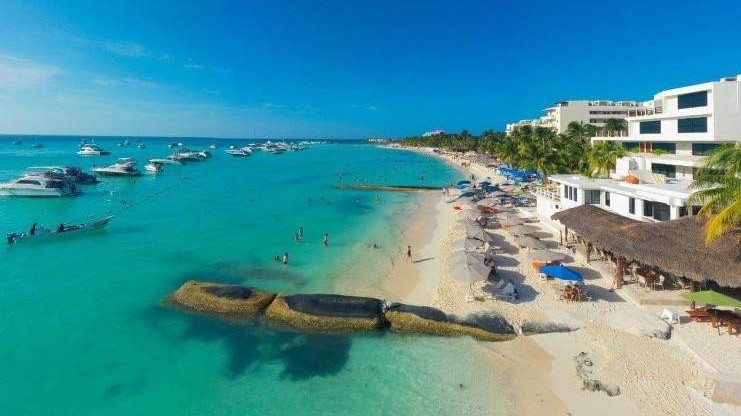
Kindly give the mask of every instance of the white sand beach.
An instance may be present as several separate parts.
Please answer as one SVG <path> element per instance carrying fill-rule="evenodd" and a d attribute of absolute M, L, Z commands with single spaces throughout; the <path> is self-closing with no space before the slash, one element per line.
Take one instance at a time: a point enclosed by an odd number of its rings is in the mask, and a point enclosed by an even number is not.
<path fill-rule="evenodd" d="M 660 308 L 639 306 L 621 295 L 621 291 L 611 292 L 610 270 L 606 262 L 595 261 L 588 265 L 574 255 L 568 257 L 566 263 L 578 269 L 588 282 L 593 301 L 573 303 L 562 301 L 552 281 L 541 281 L 532 268 L 525 249 L 518 249 L 513 239 L 504 229 L 491 231 L 502 243 L 495 258 L 497 277 L 512 280 L 521 298 L 515 303 L 496 300 L 469 301 L 479 288 L 453 279 L 448 264 L 453 242 L 464 235 L 457 219 L 460 214 L 440 195 L 430 194 L 425 207 L 412 217 L 403 235 L 404 244 L 413 246 L 413 263 L 405 262 L 401 252 L 392 262 L 391 272 L 380 282 L 376 293 L 365 293 L 414 304 L 433 306 L 460 316 L 484 312 L 498 312 L 510 322 L 520 324 L 526 321 L 550 322 L 572 327 L 574 331 L 521 337 L 507 343 L 479 343 L 505 375 L 502 385 L 510 387 L 505 393 L 511 414 L 524 415 L 560 414 L 567 415 L 619 415 L 632 414 L 655 415 L 722 415 L 741 414 L 739 407 L 717 403 L 710 399 L 716 377 L 723 372 L 741 373 L 741 340 L 736 336 L 715 334 L 708 324 L 686 323 L 674 326 L 674 334 L 669 341 L 651 337 L 654 332 L 665 330 L 668 325 L 659 318 Z M 581 352 L 589 353 L 592 377 L 620 389 L 620 394 L 610 397 L 606 393 L 583 390 L 577 377 L 575 357 Z M 493 182 L 504 182 L 491 169 L 475 163 L 463 168 L 460 160 L 444 155 L 446 162 L 457 167 L 468 177 L 472 172 L 478 179 L 491 178 Z M 533 222 L 544 234 L 553 232 L 540 222 Z M 542 238 L 546 245 L 555 249 L 558 240 Z M 533 210 L 521 209 L 521 217 L 535 217 Z"/>

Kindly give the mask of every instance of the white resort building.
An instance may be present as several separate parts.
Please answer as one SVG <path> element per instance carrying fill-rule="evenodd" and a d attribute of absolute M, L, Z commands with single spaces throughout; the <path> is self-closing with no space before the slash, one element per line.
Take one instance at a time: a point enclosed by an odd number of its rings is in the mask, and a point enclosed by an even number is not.
<path fill-rule="evenodd" d="M 689 188 L 694 172 L 707 152 L 722 144 L 741 142 L 741 75 L 711 82 L 663 91 L 642 106 L 629 111 L 627 132 L 609 137 L 593 137 L 592 144 L 602 141 L 619 141 L 630 153 L 628 157 L 619 159 L 609 179 L 594 179 L 579 175 L 553 175 L 548 178 L 558 185 L 553 191 L 539 190 L 537 197 L 538 215 L 547 220 L 556 212 L 580 205 L 591 204 L 630 218 L 646 221 L 662 221 L 695 214 L 699 207 L 687 207 L 687 199 L 691 193 Z"/>
<path fill-rule="evenodd" d="M 591 124 L 597 127 L 603 127 L 608 119 L 626 119 L 631 111 L 635 111 L 642 108 L 642 103 L 631 101 L 585 100 L 577 100 L 575 101 L 564 101 L 555 103 L 552 107 L 546 108 L 543 116 L 537 119 L 527 119 L 506 125 L 506 131 L 508 135 L 518 127 L 528 125 L 535 127 L 543 127 L 552 128 L 558 133 L 564 133 L 571 122 L 580 122 L 586 124 Z"/>

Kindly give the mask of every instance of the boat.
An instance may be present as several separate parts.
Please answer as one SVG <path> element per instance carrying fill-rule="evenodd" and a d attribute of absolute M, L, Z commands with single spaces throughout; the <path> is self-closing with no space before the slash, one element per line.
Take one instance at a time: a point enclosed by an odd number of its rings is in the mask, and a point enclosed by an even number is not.
<path fill-rule="evenodd" d="M 86 144 L 82 145 L 80 151 L 77 152 L 78 155 L 85 156 L 95 156 L 110 155 L 110 152 L 103 149 L 101 147 L 94 144 Z"/>
<path fill-rule="evenodd" d="M 172 148 L 183 146 L 183 143 L 181 142 L 172 142 L 168 145 L 171 149 Z"/>
<path fill-rule="evenodd" d="M 95 176 L 90 174 L 75 166 L 43 166 L 41 167 L 32 167 L 28 168 L 29 173 L 53 176 L 59 178 L 64 178 L 78 184 L 95 184 L 99 182 Z"/>
<path fill-rule="evenodd" d="M 217 145 L 216 144 L 212 144 L 208 147 L 211 149 L 216 149 L 217 147 Z"/>
<path fill-rule="evenodd" d="M 203 161 L 208 157 L 200 152 L 192 151 L 186 148 L 182 148 L 174 154 L 169 157 L 182 162 L 197 161 Z"/>
<path fill-rule="evenodd" d="M 138 145 L 138 148 L 141 149 L 145 149 L 146 147 L 147 146 L 143 143 L 142 143 Z"/>
<path fill-rule="evenodd" d="M 164 166 L 162 163 L 156 162 L 150 160 L 148 164 L 145 165 L 145 170 L 149 173 L 160 173 L 164 171 Z"/>
<path fill-rule="evenodd" d="M 0 196 L 46 197 L 53 197 L 74 196 L 79 194 L 79 190 L 75 184 L 71 181 L 62 177 L 56 177 L 52 175 L 47 175 L 35 173 L 29 173 L 16 180 L 9 182 L 0 184 Z"/>
<path fill-rule="evenodd" d="M 33 145 L 32 143 L 32 148 L 43 148 L 43 144 L 41 143 L 34 143 Z"/>
<path fill-rule="evenodd" d="M 235 156 L 251 156 L 252 154 L 252 149 L 248 147 L 241 147 L 243 148 L 235 149 L 231 148 L 226 150 L 225 152 L 230 155 Z"/>
<path fill-rule="evenodd" d="M 114 164 L 107 167 L 95 167 L 92 169 L 96 174 L 104 176 L 138 176 L 142 173 L 135 167 L 136 163 L 134 159 L 130 158 L 120 158 L 118 162 Z"/>
<path fill-rule="evenodd" d="M 169 158 L 155 158 L 149 159 L 150 164 L 151 163 L 156 163 L 174 165 L 180 165 L 184 164 L 180 161 L 175 159 L 172 159 L 168 157 Z"/>
<path fill-rule="evenodd" d="M 77 224 L 61 224 L 52 230 L 43 226 L 38 226 L 35 222 L 28 232 L 20 233 L 9 233 L 6 238 L 8 244 L 16 244 L 25 241 L 39 241 L 46 240 L 51 237 L 56 237 L 64 235 L 76 235 L 88 231 L 104 228 L 114 216 L 110 215 L 94 221 Z"/>

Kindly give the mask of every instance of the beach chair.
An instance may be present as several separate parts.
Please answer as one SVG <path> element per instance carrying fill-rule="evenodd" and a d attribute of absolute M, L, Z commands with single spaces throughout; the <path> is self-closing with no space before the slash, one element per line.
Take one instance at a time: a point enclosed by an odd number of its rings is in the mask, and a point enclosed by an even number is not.
<path fill-rule="evenodd" d="M 679 312 L 673 309 L 668 308 L 664 308 L 661 314 L 661 318 L 664 319 L 668 320 L 670 324 L 675 322 L 675 320 L 678 325 L 680 322 Z"/>

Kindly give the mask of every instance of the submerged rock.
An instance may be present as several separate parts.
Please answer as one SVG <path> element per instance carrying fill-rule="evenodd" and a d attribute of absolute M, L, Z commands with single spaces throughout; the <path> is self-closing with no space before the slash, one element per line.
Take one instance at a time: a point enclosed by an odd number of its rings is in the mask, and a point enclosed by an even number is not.
<path fill-rule="evenodd" d="M 263 292 L 243 286 L 204 282 L 189 281 L 184 284 L 170 296 L 170 300 L 177 305 L 194 311 L 207 313 L 227 315 L 239 318 L 253 318 L 261 314 L 274 298 L 275 294 Z"/>
<path fill-rule="evenodd" d="M 370 331 L 379 329 L 385 326 L 386 322 L 383 315 L 382 308 L 383 303 L 380 299 L 363 297 L 323 294 L 299 294 L 295 295 L 279 295 L 265 311 L 266 322 L 282 325 L 286 325 L 296 329 L 319 331 Z"/>
<path fill-rule="evenodd" d="M 512 327 L 500 326 L 498 331 L 492 331 L 474 322 L 462 321 L 439 310 L 431 307 L 418 306 L 394 303 L 385 312 L 385 316 L 390 325 L 391 330 L 399 332 L 406 332 L 442 336 L 462 336 L 467 335 L 479 340 L 490 341 L 500 341 L 509 340 L 515 337 Z"/>

